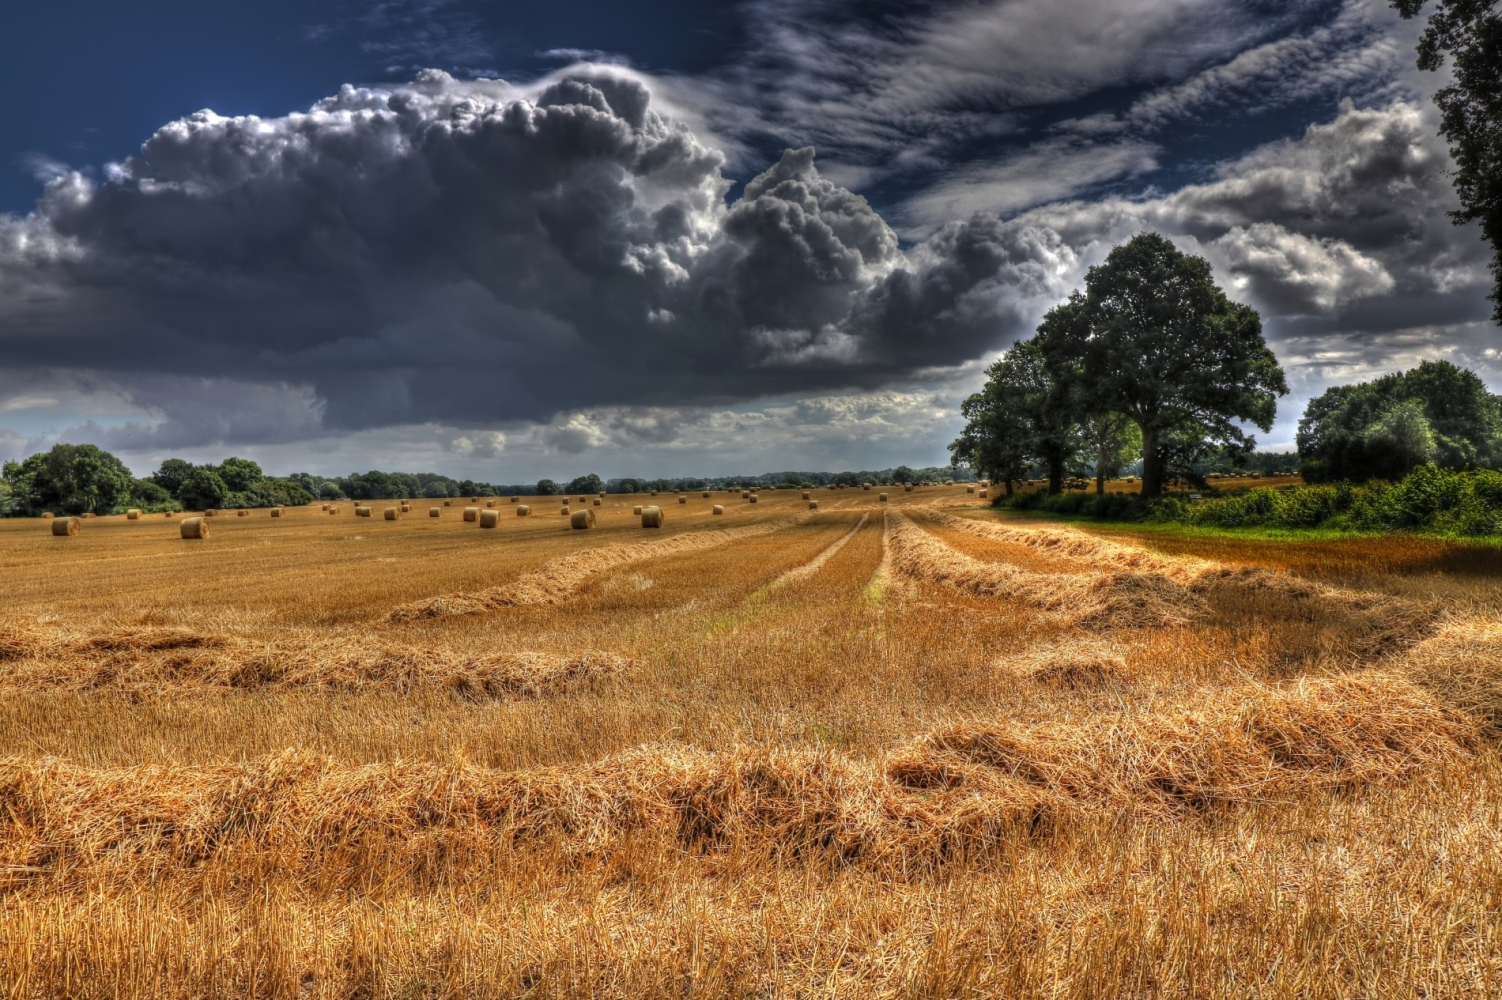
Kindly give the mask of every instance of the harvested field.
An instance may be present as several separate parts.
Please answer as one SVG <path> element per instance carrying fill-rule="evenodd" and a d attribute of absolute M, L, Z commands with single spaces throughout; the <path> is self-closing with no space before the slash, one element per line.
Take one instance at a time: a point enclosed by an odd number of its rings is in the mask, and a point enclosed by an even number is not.
<path fill-rule="evenodd" d="M 603 496 L 591 531 L 558 517 L 503 517 L 488 531 L 458 516 L 381 519 L 286 507 L 281 517 L 217 518 L 210 538 L 182 540 L 175 520 L 95 518 L 80 535 L 53 537 L 46 522 L 0 521 L 0 563 L 13 587 L 0 619 L 0 977 L 10 997 L 820 996 L 1488 996 L 1502 992 L 1495 899 L 1502 886 L 1502 568 L 1462 554 L 1425 563 L 1402 538 L 1363 565 L 1267 555 L 1236 543 L 1174 545 L 999 516 L 959 486 L 820 492 L 817 512 L 794 490 L 670 497 L 664 528 L 643 532 L 633 496 Z M 547 512 L 557 498 L 520 498 Z"/>

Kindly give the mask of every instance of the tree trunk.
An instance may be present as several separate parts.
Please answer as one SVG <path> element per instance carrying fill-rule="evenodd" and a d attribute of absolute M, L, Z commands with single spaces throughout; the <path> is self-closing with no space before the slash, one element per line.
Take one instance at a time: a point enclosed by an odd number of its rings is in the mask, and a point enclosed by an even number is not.
<path fill-rule="evenodd" d="M 1143 472 L 1141 496 L 1145 499 L 1156 499 L 1161 497 L 1163 487 L 1161 461 L 1156 442 L 1156 428 L 1142 428 L 1142 439 Z"/>
<path fill-rule="evenodd" d="M 1064 464 L 1061 458 L 1049 458 L 1049 485 L 1048 489 L 1049 495 L 1059 495 L 1062 491 L 1064 472 Z"/>
<path fill-rule="evenodd" d="M 1097 465 L 1096 482 L 1096 490 L 1098 495 L 1102 495 L 1106 492 L 1105 487 L 1105 476 L 1102 466 Z"/>
<path fill-rule="evenodd" d="M 1005 480 L 1005 495 L 1009 498 L 1013 496 L 1013 482 L 1009 475 Z"/>

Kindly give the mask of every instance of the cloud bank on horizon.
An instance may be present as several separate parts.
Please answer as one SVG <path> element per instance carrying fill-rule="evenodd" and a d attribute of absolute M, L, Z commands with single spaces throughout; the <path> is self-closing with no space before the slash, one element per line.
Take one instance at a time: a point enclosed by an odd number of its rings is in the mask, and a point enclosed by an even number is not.
<path fill-rule="evenodd" d="M 970 4 L 873 21 L 831 1 L 751 4 L 756 33 L 742 62 L 706 77 L 653 75 L 610 62 L 578 63 L 526 85 L 426 71 L 407 84 L 342 88 L 307 111 L 267 119 L 200 112 L 162 126 L 134 156 L 95 175 L 51 164 L 43 196 L 29 216 L 0 215 L 0 453 L 9 458 L 57 439 L 95 441 L 144 467 L 167 455 L 251 454 L 275 468 L 434 467 L 519 479 L 587 466 L 608 475 L 939 462 L 983 362 L 1029 331 L 1114 244 L 1148 228 L 1209 259 L 1227 292 L 1256 306 L 1296 390 L 1272 438 L 1286 442 L 1303 400 L 1327 384 L 1440 356 L 1474 367 L 1496 387 L 1502 370 L 1497 330 L 1486 321 L 1487 250 L 1473 229 L 1451 227 L 1447 155 L 1411 64 L 1411 41 L 1378 4 L 1349 1 L 1310 21 L 1302 6 L 1070 1 L 1071 16 L 1040 0 Z M 1231 116 L 1296 115 L 1309 100 L 1321 106 L 1302 126 L 1193 167 L 1182 136 Z M 1132 83 L 1138 93 L 1113 109 L 1071 114 L 1091 94 Z"/>

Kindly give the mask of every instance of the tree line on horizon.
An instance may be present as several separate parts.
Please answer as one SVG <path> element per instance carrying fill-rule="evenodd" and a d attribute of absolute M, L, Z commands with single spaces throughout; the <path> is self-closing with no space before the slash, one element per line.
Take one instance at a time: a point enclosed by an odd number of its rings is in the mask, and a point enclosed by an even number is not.
<path fill-rule="evenodd" d="M 1163 236 L 1146 232 L 1119 246 L 1086 274 L 1085 287 L 1046 314 L 1034 337 L 1017 343 L 987 370 L 987 383 L 961 406 L 967 425 L 950 447 L 953 460 L 1002 483 L 1009 497 L 1015 481 L 1045 477 L 1048 494 L 1061 494 L 1065 479 L 1090 472 L 1101 495 L 1107 480 L 1140 461 L 1143 500 L 1156 500 L 1172 479 L 1205 487 L 1205 472 L 1251 466 L 1256 441 L 1243 427 L 1271 428 L 1278 396 L 1288 393 L 1285 376 L 1262 336 L 1260 318 L 1251 307 L 1231 301 L 1213 281 L 1209 261 L 1183 253 Z M 1360 384 L 1333 387 L 1310 402 L 1298 427 L 1297 469 L 1311 483 L 1400 479 L 1422 464 L 1467 470 L 1502 466 L 1502 405 L 1475 373 L 1444 361 L 1423 361 L 1416 369 Z"/>

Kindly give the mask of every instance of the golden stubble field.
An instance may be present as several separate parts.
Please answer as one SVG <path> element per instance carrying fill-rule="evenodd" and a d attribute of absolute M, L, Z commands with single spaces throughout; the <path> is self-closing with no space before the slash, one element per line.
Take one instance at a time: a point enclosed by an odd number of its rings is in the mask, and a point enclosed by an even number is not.
<path fill-rule="evenodd" d="M 303 509 L 216 518 L 209 540 L 180 540 L 175 518 L 88 520 L 78 538 L 53 538 L 41 521 L 0 521 L 0 963 L 3 997 L 969 996 L 1424 997 L 1502 994 L 1501 567 L 1490 550 L 1419 539 L 1279 543 L 1091 532 L 998 515 L 959 487 L 912 491 L 815 490 L 817 513 L 793 491 L 764 491 L 754 506 L 736 494 L 606 498 L 593 531 L 570 531 L 555 499 L 533 497 L 525 519 L 502 497 L 495 530 L 460 521 L 463 503 L 390 521 Z M 630 511 L 640 501 L 665 507 L 666 527 L 645 531 Z"/>

